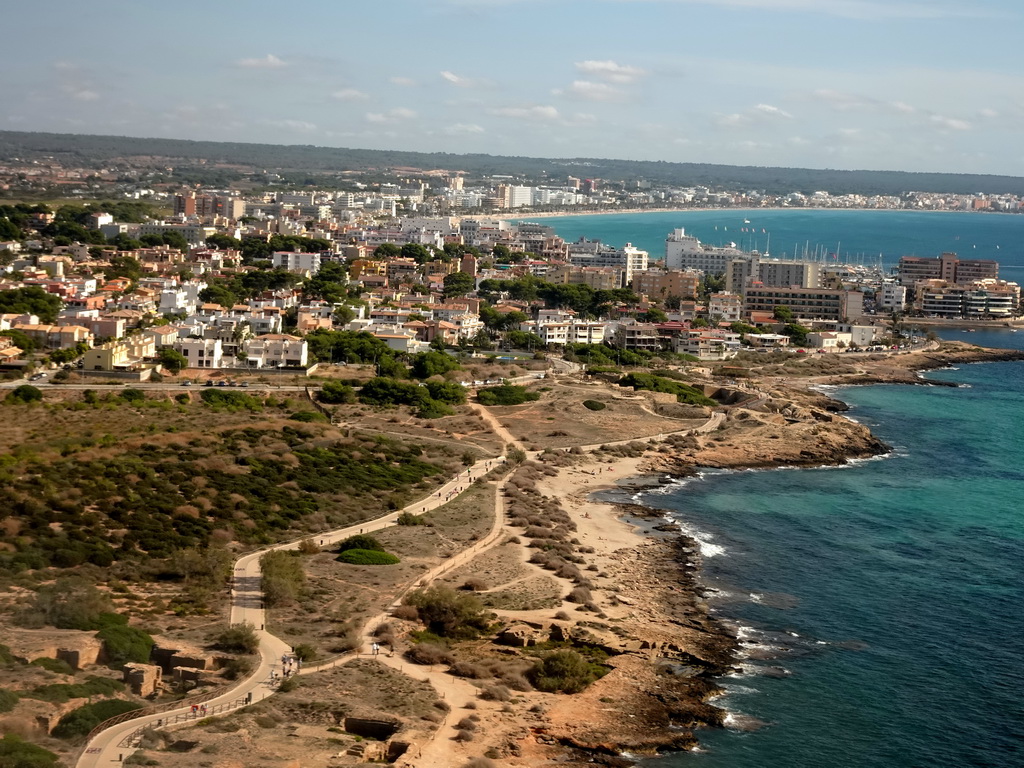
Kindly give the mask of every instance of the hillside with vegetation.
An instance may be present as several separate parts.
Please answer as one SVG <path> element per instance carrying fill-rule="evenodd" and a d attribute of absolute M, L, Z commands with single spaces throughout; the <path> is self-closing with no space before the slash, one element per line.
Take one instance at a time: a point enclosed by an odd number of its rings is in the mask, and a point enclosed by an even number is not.
<path fill-rule="evenodd" d="M 309 145 L 281 145 L 49 133 L 0 131 L 0 162 L 52 159 L 78 167 L 101 168 L 120 158 L 163 168 L 168 162 L 207 166 L 196 170 L 210 176 L 209 183 L 231 181 L 231 170 L 270 169 L 316 173 L 351 171 L 368 172 L 398 167 L 405 168 L 461 170 L 473 176 L 509 174 L 536 180 L 576 175 L 615 181 L 645 180 L 658 184 L 758 189 L 770 193 L 829 191 L 834 194 L 852 193 L 894 195 L 913 190 L 922 192 L 1024 194 L 1024 178 L 981 174 L 921 173 L 889 171 L 785 168 L 591 158 L 542 158 L 321 147 Z"/>

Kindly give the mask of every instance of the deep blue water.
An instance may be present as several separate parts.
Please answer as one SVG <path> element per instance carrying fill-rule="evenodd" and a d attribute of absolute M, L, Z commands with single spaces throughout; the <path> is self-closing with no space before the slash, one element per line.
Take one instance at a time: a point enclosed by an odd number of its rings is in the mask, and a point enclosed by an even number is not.
<path fill-rule="evenodd" d="M 651 768 L 838 768 L 954 766 L 1024 766 L 1024 430 L 1024 362 L 971 365 L 928 375 L 970 385 L 964 388 L 888 386 L 839 389 L 835 394 L 853 406 L 850 414 L 896 448 L 890 456 L 841 468 L 711 473 L 665 492 L 645 495 L 645 502 L 665 509 L 704 540 L 704 578 L 725 597 L 715 602 L 717 614 L 747 628 L 747 674 L 724 680 L 729 693 L 717 702 L 731 711 L 768 723 L 757 731 L 702 731 L 702 752 L 649 760 Z M 1024 334 L 995 329 L 963 337 L 983 345 L 1024 348 Z"/>
<path fill-rule="evenodd" d="M 818 252 L 828 259 L 837 252 L 841 260 L 874 265 L 881 254 L 884 266 L 894 266 L 902 255 L 936 256 L 945 251 L 957 252 L 962 258 L 994 259 L 1004 264 L 1004 278 L 1024 283 L 1024 215 L 940 212 L 789 209 L 739 210 L 718 209 L 674 212 L 555 217 L 535 220 L 551 227 L 569 242 L 585 236 L 619 247 L 628 242 L 649 252 L 652 258 L 663 259 L 665 236 L 674 229 L 682 227 L 702 241 L 716 246 L 732 242 L 745 249 L 767 250 L 776 257 Z"/>

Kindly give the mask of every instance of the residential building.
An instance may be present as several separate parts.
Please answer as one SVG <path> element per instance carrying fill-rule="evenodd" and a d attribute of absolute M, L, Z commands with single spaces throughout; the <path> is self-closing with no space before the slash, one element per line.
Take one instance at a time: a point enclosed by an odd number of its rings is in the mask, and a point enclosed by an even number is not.
<path fill-rule="evenodd" d="M 899 266 L 900 284 L 909 288 L 919 281 L 926 280 L 941 280 L 951 284 L 966 283 L 982 279 L 998 279 L 999 263 L 991 260 L 960 260 L 956 253 L 946 252 L 937 257 L 928 257 L 906 256 L 900 258 Z"/>
<path fill-rule="evenodd" d="M 290 272 L 307 273 L 312 276 L 319 271 L 321 264 L 321 253 L 289 252 L 273 252 L 271 259 L 274 267 L 284 269 Z"/>
<path fill-rule="evenodd" d="M 713 274 L 725 274 L 729 261 L 745 254 L 732 244 L 727 247 L 719 247 L 702 244 L 697 238 L 686 234 L 682 227 L 671 232 L 666 240 L 665 268 L 671 270 L 692 269 Z"/>
<path fill-rule="evenodd" d="M 785 306 L 789 308 L 795 317 L 812 319 L 816 318 L 845 321 L 860 318 L 863 314 L 863 293 L 856 291 L 850 291 L 823 289 L 752 287 L 747 290 L 744 300 L 744 314 L 749 317 L 752 312 L 772 312 L 776 307 Z"/>
<path fill-rule="evenodd" d="M 636 322 L 628 323 L 624 322 L 617 325 L 612 336 L 612 341 L 615 346 L 622 349 L 656 352 L 662 347 L 657 325 L 652 323 L 642 323 Z"/>
<path fill-rule="evenodd" d="M 635 293 L 642 296 L 647 296 L 656 301 L 663 302 L 670 297 L 689 299 L 698 295 L 701 278 L 701 273 L 691 270 L 670 270 L 651 269 L 644 271 L 637 271 L 632 274 L 632 288 Z"/>
<path fill-rule="evenodd" d="M 182 338 L 174 342 L 174 349 L 183 355 L 188 360 L 186 368 L 198 368 L 217 369 L 222 367 L 223 355 L 223 345 L 220 339 L 212 339 Z"/>
<path fill-rule="evenodd" d="M 723 291 L 711 295 L 708 300 L 708 317 L 717 318 L 724 322 L 736 322 L 741 319 L 743 307 L 743 296 Z"/>
<path fill-rule="evenodd" d="M 137 369 L 148 359 L 154 358 L 156 354 L 156 345 L 154 339 L 150 336 L 139 335 L 111 341 L 88 350 L 83 357 L 83 371 L 112 371 Z"/>
<path fill-rule="evenodd" d="M 246 364 L 250 367 L 261 368 L 268 367 L 272 368 L 283 367 L 306 367 L 308 360 L 308 343 L 304 340 L 297 337 L 284 334 L 265 334 L 251 339 L 244 343 L 244 351 L 246 358 Z"/>

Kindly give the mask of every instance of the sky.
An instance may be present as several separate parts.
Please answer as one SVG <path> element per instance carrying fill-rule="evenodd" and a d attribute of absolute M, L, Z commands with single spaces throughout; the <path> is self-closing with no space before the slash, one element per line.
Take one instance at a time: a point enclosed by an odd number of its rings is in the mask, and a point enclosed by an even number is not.
<path fill-rule="evenodd" d="M 239 0 L 156 2 L 152 0 L 43 0 L 8 4 L 0 60 L 0 129 L 440 152 L 555 157 L 591 157 L 742 165 L 1024 175 L 1024 4 L 1017 0 L 387 0 Z"/>

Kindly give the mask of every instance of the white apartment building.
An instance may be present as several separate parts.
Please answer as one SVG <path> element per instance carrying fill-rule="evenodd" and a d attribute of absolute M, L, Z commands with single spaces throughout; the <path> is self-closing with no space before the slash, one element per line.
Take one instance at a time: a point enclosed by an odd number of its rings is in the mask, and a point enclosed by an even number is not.
<path fill-rule="evenodd" d="M 665 268 L 669 270 L 694 269 L 713 274 L 725 273 L 729 263 L 733 259 L 744 255 L 744 253 L 732 245 L 728 247 L 717 247 L 703 244 L 695 237 L 687 235 L 682 227 L 673 231 L 666 239 Z"/>
<path fill-rule="evenodd" d="M 743 303 L 742 296 L 732 293 L 715 293 L 709 297 L 708 304 L 708 313 L 710 317 L 720 316 L 723 321 L 728 322 L 736 322 L 740 320 L 742 315 Z"/>
<path fill-rule="evenodd" d="M 260 368 L 268 367 L 272 368 L 283 367 L 306 367 L 308 360 L 308 343 L 304 340 L 297 337 L 284 334 L 265 334 L 248 340 L 243 346 L 246 357 L 246 363 L 249 367 Z"/>
<path fill-rule="evenodd" d="M 899 283 L 895 282 L 884 282 L 880 290 L 876 292 L 876 306 L 878 310 L 886 312 L 902 312 L 906 307 L 907 288 Z"/>
<path fill-rule="evenodd" d="M 213 369 L 222 367 L 223 349 L 221 339 L 205 339 L 185 338 L 177 340 L 174 344 L 174 349 L 183 355 L 188 362 L 187 368 L 208 368 Z"/>
<path fill-rule="evenodd" d="M 275 268 L 282 268 L 290 272 L 300 272 L 314 275 L 319 271 L 321 264 L 321 254 L 317 253 L 287 252 L 273 252 L 271 261 Z"/>

